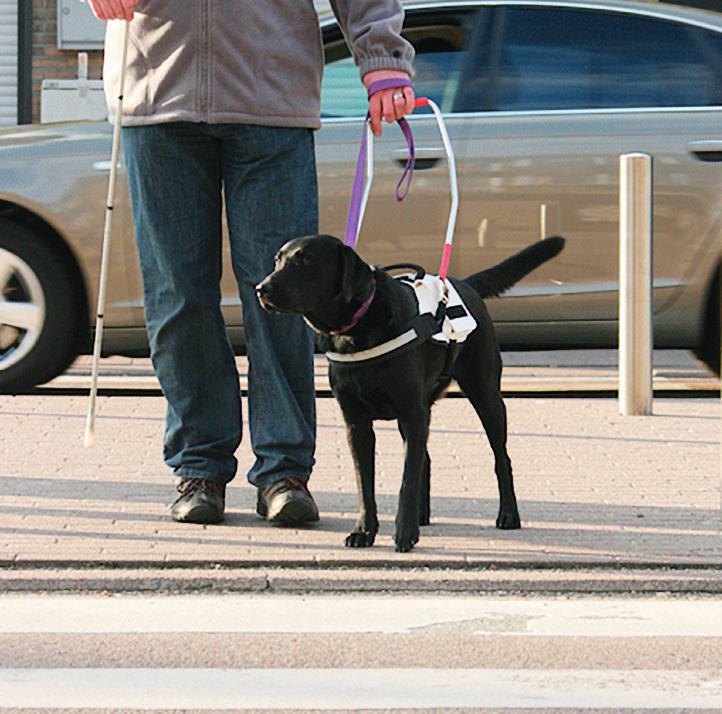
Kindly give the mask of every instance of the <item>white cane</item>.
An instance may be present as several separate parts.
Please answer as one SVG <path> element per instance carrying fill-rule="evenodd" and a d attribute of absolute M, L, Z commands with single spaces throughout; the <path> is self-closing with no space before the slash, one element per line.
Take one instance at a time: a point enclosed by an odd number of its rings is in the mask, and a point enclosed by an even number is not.
<path fill-rule="evenodd" d="M 99 360 L 101 351 L 108 270 L 109 264 L 111 235 L 120 140 L 124 88 L 130 23 L 125 21 L 118 97 L 115 114 L 110 169 L 105 216 L 97 306 L 96 328 L 92 364 L 92 372 L 89 407 L 87 416 L 84 443 L 85 447 L 90 449 L 94 444 L 94 430 Z"/>

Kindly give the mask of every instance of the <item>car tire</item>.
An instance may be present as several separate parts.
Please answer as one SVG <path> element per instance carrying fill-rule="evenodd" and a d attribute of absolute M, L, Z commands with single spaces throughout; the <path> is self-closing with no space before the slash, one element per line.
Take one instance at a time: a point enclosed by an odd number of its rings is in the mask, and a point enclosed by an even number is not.
<path fill-rule="evenodd" d="M 709 289 L 706 302 L 705 313 L 703 322 L 704 328 L 701 344 L 694 350 L 694 354 L 719 376 L 720 372 L 720 322 L 722 318 L 720 310 L 720 268 L 718 267 Z"/>
<path fill-rule="evenodd" d="M 47 239 L 40 238 L 25 226 L 0 218 L 0 393 L 16 393 L 51 380 L 66 369 L 77 355 L 78 334 L 80 314 L 71 272 L 62 256 Z"/>

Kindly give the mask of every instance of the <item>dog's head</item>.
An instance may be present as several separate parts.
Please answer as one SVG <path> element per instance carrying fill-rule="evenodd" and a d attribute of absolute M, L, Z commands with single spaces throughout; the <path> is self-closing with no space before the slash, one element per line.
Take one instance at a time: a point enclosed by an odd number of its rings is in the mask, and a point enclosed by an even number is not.
<path fill-rule="evenodd" d="M 269 312 L 301 314 L 309 318 L 314 317 L 312 323 L 322 331 L 330 331 L 342 324 L 350 306 L 367 298 L 373 288 L 373 269 L 362 260 L 354 250 L 329 234 L 294 239 L 285 244 L 275 256 L 275 269 L 255 287 L 260 304 Z"/>

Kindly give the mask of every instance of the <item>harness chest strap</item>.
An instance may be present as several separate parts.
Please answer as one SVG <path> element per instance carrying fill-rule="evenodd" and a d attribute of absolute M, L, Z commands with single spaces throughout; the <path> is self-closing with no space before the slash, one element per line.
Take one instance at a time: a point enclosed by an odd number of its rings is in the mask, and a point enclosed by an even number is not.
<path fill-rule="evenodd" d="M 408 329 L 396 337 L 381 344 L 365 350 L 349 353 L 326 352 L 326 356 L 330 361 L 347 363 L 362 362 L 395 356 L 408 349 L 429 339 L 439 331 L 440 326 L 443 322 L 444 316 L 443 314 L 440 321 L 436 315 L 427 314 L 417 315 L 410 323 Z"/>

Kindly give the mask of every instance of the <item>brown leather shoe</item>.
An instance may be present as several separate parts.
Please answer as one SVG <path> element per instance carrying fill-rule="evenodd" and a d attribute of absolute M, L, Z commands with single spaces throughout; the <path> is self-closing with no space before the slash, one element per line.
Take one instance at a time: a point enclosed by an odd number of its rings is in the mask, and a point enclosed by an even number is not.
<path fill-rule="evenodd" d="M 280 525 L 289 526 L 319 521 L 319 511 L 304 481 L 296 477 L 287 477 L 267 487 L 258 490 L 257 513 L 268 521 Z"/>
<path fill-rule="evenodd" d="M 207 524 L 220 523 L 224 518 L 225 494 L 225 485 L 203 478 L 183 478 L 178 485 L 177 489 L 180 495 L 171 508 L 171 516 L 175 521 Z"/>

